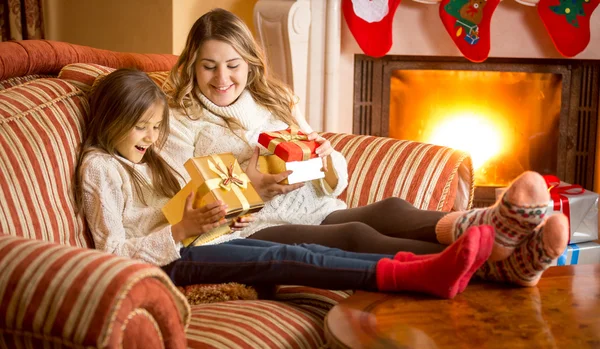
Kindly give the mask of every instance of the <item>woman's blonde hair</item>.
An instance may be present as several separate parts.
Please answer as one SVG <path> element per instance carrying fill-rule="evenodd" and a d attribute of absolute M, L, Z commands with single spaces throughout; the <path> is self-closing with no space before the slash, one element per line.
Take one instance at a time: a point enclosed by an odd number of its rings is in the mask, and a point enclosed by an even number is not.
<path fill-rule="evenodd" d="M 195 67 L 201 47 L 207 40 L 217 40 L 231 45 L 249 65 L 248 79 L 246 88 L 258 104 L 266 108 L 279 119 L 290 125 L 297 125 L 296 121 L 292 114 L 292 108 L 296 102 L 295 97 L 288 87 L 280 81 L 272 76 L 267 67 L 263 52 L 247 26 L 239 17 L 228 11 L 221 9 L 213 9 L 199 18 L 194 24 L 188 35 L 186 44 L 177 62 L 170 72 L 170 76 L 164 87 L 169 97 L 172 106 L 185 109 L 197 102 L 193 96 L 196 80 Z"/>
<path fill-rule="evenodd" d="M 143 72 L 131 69 L 119 69 L 99 79 L 95 85 L 89 99 L 90 105 L 90 115 L 87 123 L 79 157 L 78 167 L 76 171 L 76 201 L 78 209 L 82 209 L 82 176 L 81 169 L 82 161 L 88 152 L 100 150 L 115 157 L 124 167 L 131 177 L 137 194 L 145 203 L 142 191 L 142 186 L 147 186 L 158 194 L 169 198 L 175 195 L 180 189 L 180 184 L 175 176 L 175 172 L 157 152 L 164 145 L 169 133 L 169 114 L 166 96 L 158 86 Z M 122 160 L 118 154 L 116 148 L 117 144 L 126 138 L 130 132 L 140 121 L 145 112 L 156 103 L 161 103 L 163 107 L 163 116 L 160 125 L 160 134 L 157 142 L 147 149 L 141 161 L 149 164 L 153 183 L 151 187 L 134 168 Z"/>

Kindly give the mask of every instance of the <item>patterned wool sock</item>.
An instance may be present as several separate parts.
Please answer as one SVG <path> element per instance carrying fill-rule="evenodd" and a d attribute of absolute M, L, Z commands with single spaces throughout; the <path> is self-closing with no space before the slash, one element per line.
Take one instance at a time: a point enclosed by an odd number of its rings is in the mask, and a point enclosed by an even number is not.
<path fill-rule="evenodd" d="M 493 227 L 486 225 L 476 226 L 468 228 L 465 234 L 470 234 L 473 229 L 478 229 L 480 233 L 479 249 L 473 266 L 467 272 L 459 282 L 457 287 L 458 287 L 457 293 L 462 293 L 466 288 L 472 277 L 478 269 L 480 267 L 487 261 L 491 253 L 494 244 L 495 234 Z M 394 256 L 394 260 L 405 262 L 424 260 L 436 257 L 436 254 L 419 255 L 409 252 L 399 252 Z"/>
<path fill-rule="evenodd" d="M 512 255 L 505 260 L 493 262 L 489 261 L 482 266 L 475 275 L 485 280 L 507 282 L 523 286 L 535 286 L 538 282 L 542 274 L 551 264 L 556 259 L 563 253 L 567 245 L 569 236 L 569 225 L 567 217 L 561 213 L 550 217 L 546 220 L 542 226 L 521 245 L 515 249 Z"/>
<path fill-rule="evenodd" d="M 507 258 L 533 231 L 541 222 L 545 214 L 550 199 L 546 184 L 542 176 L 535 172 L 527 171 L 518 177 L 509 187 L 497 203 L 490 207 L 462 212 L 453 212 L 443 217 L 436 226 L 436 233 L 438 241 L 443 244 L 450 244 L 459 237 L 471 226 L 484 224 L 493 226 L 495 230 L 495 243 L 490 260 L 496 261 Z"/>
<path fill-rule="evenodd" d="M 424 260 L 408 262 L 402 262 L 387 258 L 382 259 L 378 262 L 376 270 L 377 283 L 379 291 L 390 291 L 394 292 L 407 291 L 422 292 L 444 298 L 453 298 L 459 291 L 460 282 L 470 270 L 474 267 L 479 249 L 480 237 L 480 229 L 474 229 L 465 234 L 443 252 Z"/>

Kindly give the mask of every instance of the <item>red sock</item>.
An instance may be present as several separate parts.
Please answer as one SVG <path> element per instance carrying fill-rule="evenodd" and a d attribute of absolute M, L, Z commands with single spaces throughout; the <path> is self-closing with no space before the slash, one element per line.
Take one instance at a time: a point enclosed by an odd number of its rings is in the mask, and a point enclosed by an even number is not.
<path fill-rule="evenodd" d="M 447 31 L 463 55 L 468 59 L 474 62 L 482 62 L 488 58 L 490 47 L 490 20 L 500 0 L 442 0 L 439 7 L 439 15 Z"/>
<path fill-rule="evenodd" d="M 392 45 L 392 24 L 394 15 L 401 0 L 342 0 L 342 10 L 346 21 L 350 30 L 358 44 L 365 54 L 374 57 L 380 57 L 385 55 L 390 49 Z"/>
<path fill-rule="evenodd" d="M 480 229 L 474 229 L 462 236 L 454 243 L 441 253 L 426 259 L 409 262 L 402 262 L 385 258 L 379 261 L 377 265 L 377 279 L 378 289 L 382 291 L 413 291 L 422 292 L 444 298 L 452 298 L 458 293 L 462 278 L 473 268 L 479 252 L 480 234 Z M 488 251 L 491 253 L 491 246 Z"/>
<path fill-rule="evenodd" d="M 479 229 L 480 235 L 479 249 L 474 263 L 470 270 L 468 270 L 458 284 L 457 293 L 462 293 L 466 288 L 472 277 L 475 273 L 488 259 L 492 250 L 495 238 L 495 232 L 492 226 L 486 225 L 474 226 L 466 230 L 465 234 L 469 234 L 472 229 Z M 438 254 L 419 255 L 409 252 L 399 252 L 394 256 L 394 260 L 405 262 L 417 261 L 435 258 Z"/>
<path fill-rule="evenodd" d="M 578 54 L 586 48 L 590 40 L 590 18 L 593 12 L 600 2 L 600 0 L 540 0 L 537 6 L 539 14 L 558 51 L 565 57 L 572 57 Z"/>

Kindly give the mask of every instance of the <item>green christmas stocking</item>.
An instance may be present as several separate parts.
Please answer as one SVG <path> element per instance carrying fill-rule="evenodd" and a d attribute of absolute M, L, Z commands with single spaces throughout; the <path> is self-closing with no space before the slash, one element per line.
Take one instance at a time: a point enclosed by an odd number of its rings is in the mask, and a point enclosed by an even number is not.
<path fill-rule="evenodd" d="M 482 62 L 488 58 L 490 47 L 490 20 L 500 0 L 444 0 L 440 3 L 439 14 L 441 19 L 447 31 L 456 45 L 464 56 L 468 59 L 474 62 Z"/>
<path fill-rule="evenodd" d="M 551 37 L 554 44 L 558 51 L 565 57 L 572 57 L 578 54 L 586 48 L 590 40 L 590 19 L 591 15 L 600 2 L 600 0 L 541 0 L 538 4 L 538 13 Z"/>

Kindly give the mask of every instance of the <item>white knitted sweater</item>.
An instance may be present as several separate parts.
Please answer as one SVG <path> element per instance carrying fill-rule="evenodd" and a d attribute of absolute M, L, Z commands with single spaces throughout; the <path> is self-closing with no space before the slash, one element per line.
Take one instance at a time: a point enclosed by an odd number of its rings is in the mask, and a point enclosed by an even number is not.
<path fill-rule="evenodd" d="M 146 205 L 137 195 L 129 174 L 118 160 L 112 156 L 99 151 L 89 153 L 84 159 L 82 165 L 83 209 L 97 249 L 121 256 L 137 259 L 153 264 L 163 266 L 181 257 L 179 251 L 182 246 L 174 241 L 171 232 L 171 227 L 167 222 L 161 210 L 168 198 L 160 197 L 151 190 L 144 188 L 143 193 Z M 143 176 L 145 180 L 151 183 L 151 176 L 147 164 L 134 164 L 123 158 L 119 158 L 125 163 L 132 166 Z"/>
<path fill-rule="evenodd" d="M 183 165 L 190 157 L 231 152 L 236 157 L 242 168 L 246 168 L 256 146 L 260 147 L 263 155 L 268 151 L 258 144 L 259 133 L 286 129 L 289 125 L 277 119 L 267 110 L 256 103 L 249 92 L 244 91 L 235 103 L 226 107 L 218 107 L 199 92 L 197 96 L 205 108 L 191 109 L 190 114 L 197 120 L 190 120 L 182 110 L 173 109 L 171 120 L 171 133 L 162 153 L 169 163 L 180 173 L 185 173 Z M 346 187 L 348 182 L 347 164 L 343 155 L 334 151 L 331 156 L 334 170 L 338 176 L 338 185 L 329 193 L 322 179 L 306 183 L 302 188 L 286 194 L 277 196 L 265 204 L 264 208 L 255 215 L 255 221 L 247 229 L 214 239 L 208 244 L 217 244 L 237 238 L 245 238 L 262 229 L 273 226 L 289 224 L 319 225 L 331 212 L 348 207 L 344 202 L 336 198 Z M 303 119 L 298 121 L 304 132 L 310 132 L 309 126 Z"/>

